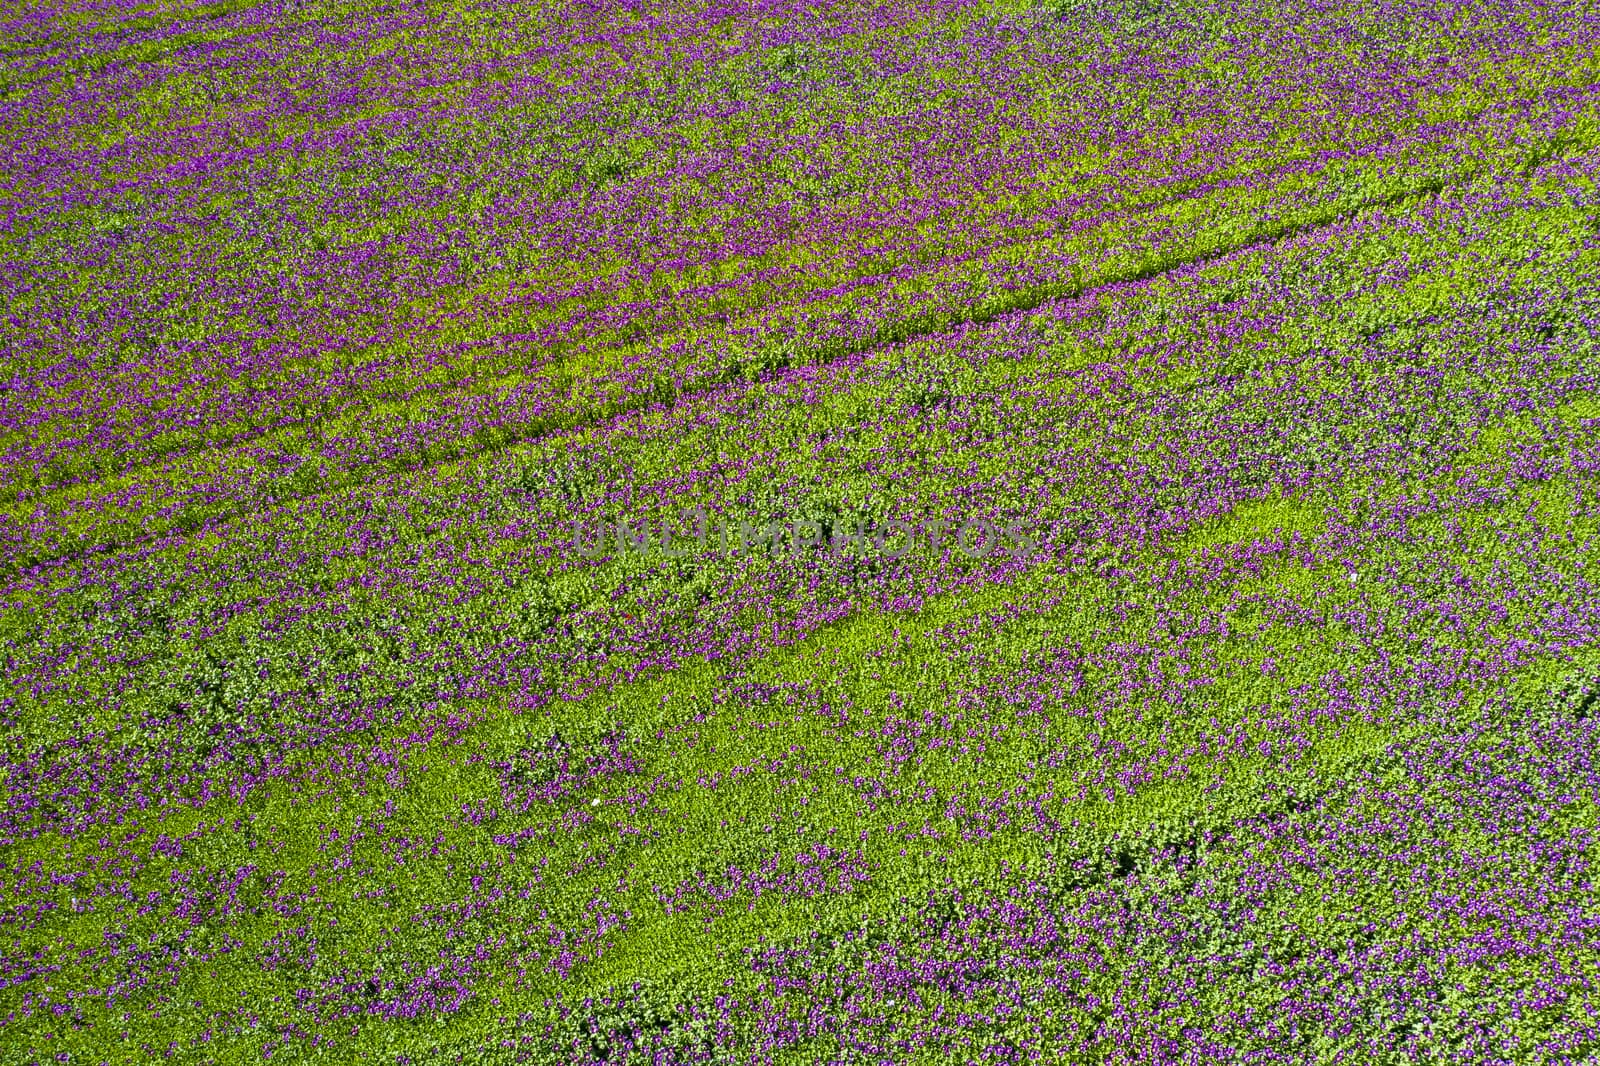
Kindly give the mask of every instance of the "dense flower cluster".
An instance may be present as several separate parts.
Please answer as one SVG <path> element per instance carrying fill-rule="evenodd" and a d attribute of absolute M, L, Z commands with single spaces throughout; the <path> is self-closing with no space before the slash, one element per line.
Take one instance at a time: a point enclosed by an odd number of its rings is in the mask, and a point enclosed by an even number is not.
<path fill-rule="evenodd" d="M 1600 770 L 1600 14 L 1584 3 L 1301 2 L 1253 8 L 1211 0 L 674 3 L 288 0 L 157 7 L 67 1 L 0 14 L 0 351 L 0 1063 L 293 1060 L 435 1063 L 1591 1062 L 1600 1052 Z M 712 529 L 720 550 L 666 550 Z M 997 550 L 973 551 L 961 531 L 993 531 Z"/>

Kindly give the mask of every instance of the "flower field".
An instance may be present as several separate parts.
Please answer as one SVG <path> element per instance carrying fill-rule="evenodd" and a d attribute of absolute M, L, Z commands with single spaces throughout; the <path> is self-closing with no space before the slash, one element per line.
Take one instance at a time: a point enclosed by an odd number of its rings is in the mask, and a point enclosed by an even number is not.
<path fill-rule="evenodd" d="M 1600 8 L 1577 0 L 1294 0 L 1257 7 L 1210 0 L 672 0 L 15 0 L 0 16 L 0 947 L 0 1065 L 87 1063 L 1596 1063 L 1600 1043 Z"/>

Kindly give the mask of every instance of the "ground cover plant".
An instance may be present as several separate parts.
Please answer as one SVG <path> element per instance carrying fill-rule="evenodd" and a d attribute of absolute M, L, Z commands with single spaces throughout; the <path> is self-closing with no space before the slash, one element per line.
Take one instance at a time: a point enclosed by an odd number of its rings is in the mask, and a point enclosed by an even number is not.
<path fill-rule="evenodd" d="M 1142 0 L 668 3 L 19 0 L 0 15 L 0 664 L 0 1063 L 323 1061 L 409 1063 L 1593 1062 L 1600 1053 L 1600 141 L 1600 12 L 1583 3 Z"/>

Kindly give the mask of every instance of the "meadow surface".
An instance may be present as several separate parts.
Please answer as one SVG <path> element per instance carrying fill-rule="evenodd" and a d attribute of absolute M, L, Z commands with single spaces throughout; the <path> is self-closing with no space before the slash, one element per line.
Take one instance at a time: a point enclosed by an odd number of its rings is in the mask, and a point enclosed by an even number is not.
<path fill-rule="evenodd" d="M 740 1 L 14 0 L 0 17 L 0 1066 L 54 1063 L 1595 1063 L 1600 1040 L 1600 10 L 1581 0 L 1302 0 L 1258 6 L 1207 0 Z M 697 515 L 723 530 L 786 528 L 779 544 L 696 537 Z M 976 519 L 1013 532 L 978 553 L 956 531 Z"/>

